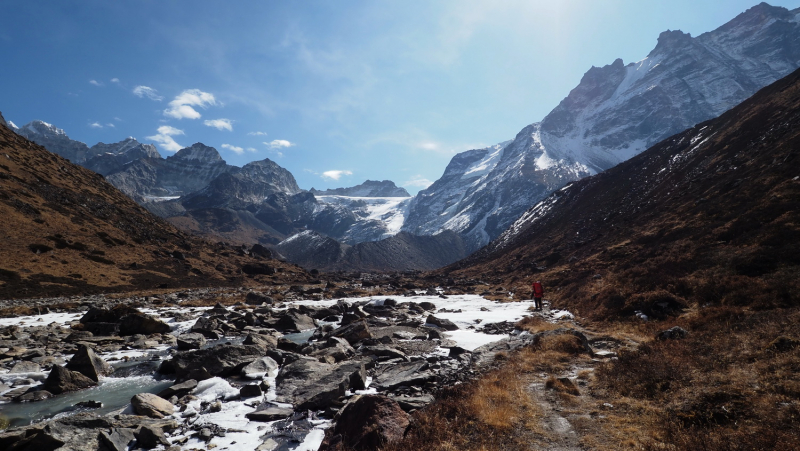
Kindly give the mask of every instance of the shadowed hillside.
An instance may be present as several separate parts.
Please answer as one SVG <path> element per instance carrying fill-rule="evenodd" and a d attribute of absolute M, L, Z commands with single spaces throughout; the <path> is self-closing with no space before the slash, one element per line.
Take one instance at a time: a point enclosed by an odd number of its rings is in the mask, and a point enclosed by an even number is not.
<path fill-rule="evenodd" d="M 0 248 L 0 298 L 59 295 L 154 288 L 245 284 L 254 277 L 259 281 L 305 279 L 305 273 L 299 268 L 262 257 L 256 258 L 243 251 L 223 244 L 213 245 L 179 231 L 163 220 L 151 214 L 120 192 L 96 173 L 75 165 L 14 133 L 4 126 L 0 126 L 0 214 L 3 225 L 3 242 Z"/>

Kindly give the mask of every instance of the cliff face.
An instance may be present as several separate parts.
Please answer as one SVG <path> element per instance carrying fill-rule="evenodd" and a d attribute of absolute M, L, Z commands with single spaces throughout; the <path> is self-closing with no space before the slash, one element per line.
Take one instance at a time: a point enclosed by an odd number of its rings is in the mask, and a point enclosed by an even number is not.
<path fill-rule="evenodd" d="M 430 234 L 442 230 L 453 230 L 464 238 L 470 250 L 474 251 L 498 236 L 527 209 L 564 184 L 607 169 L 634 156 L 669 136 L 718 115 L 745 100 L 759 89 L 800 67 L 800 25 L 797 20 L 798 10 L 791 11 L 762 3 L 741 14 L 720 28 L 695 38 L 679 31 L 666 31 L 659 36 L 657 45 L 644 60 L 626 65 L 619 59 L 607 66 L 591 68 L 563 101 L 539 123 L 527 126 L 510 142 L 488 148 L 469 151 L 455 156 L 440 180 L 413 199 L 403 229 L 412 233 Z"/>

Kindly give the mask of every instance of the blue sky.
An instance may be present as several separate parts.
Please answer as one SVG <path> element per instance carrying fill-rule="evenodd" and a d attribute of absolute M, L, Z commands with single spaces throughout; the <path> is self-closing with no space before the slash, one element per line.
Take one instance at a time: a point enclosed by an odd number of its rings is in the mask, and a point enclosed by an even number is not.
<path fill-rule="evenodd" d="M 229 164 L 240 165 L 268 157 L 292 172 L 302 189 L 352 186 L 368 179 L 390 179 L 414 193 L 439 177 L 454 153 L 511 139 L 526 125 L 540 120 L 564 98 L 591 66 L 603 66 L 621 57 L 626 64 L 646 57 L 661 31 L 678 29 L 696 36 L 719 26 L 755 4 L 755 0 L 675 0 L 667 2 L 608 0 L 488 1 L 167 1 L 44 1 L 5 2 L 0 20 L 0 112 L 19 126 L 36 119 L 52 123 L 86 144 L 117 142 L 128 136 L 157 145 L 163 157 L 198 141 L 217 148 Z M 800 0 L 769 2 L 792 9 L 800 6 Z"/>

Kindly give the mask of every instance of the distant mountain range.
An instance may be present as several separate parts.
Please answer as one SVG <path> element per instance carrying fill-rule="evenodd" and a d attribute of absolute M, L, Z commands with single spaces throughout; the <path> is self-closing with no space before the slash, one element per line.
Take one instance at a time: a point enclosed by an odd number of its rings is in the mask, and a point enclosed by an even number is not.
<path fill-rule="evenodd" d="M 335 240 L 342 247 L 387 239 L 402 231 L 411 235 L 436 237 L 450 243 L 450 230 L 462 241 L 455 246 L 469 255 L 499 236 L 527 209 L 567 183 L 601 172 L 635 155 L 667 137 L 730 109 L 764 86 L 800 67 L 800 9 L 791 11 L 763 3 L 753 7 L 717 29 L 694 38 L 677 30 L 661 33 L 656 46 L 645 59 L 626 65 L 619 59 L 601 68 L 592 67 L 563 101 L 541 121 L 523 128 L 513 140 L 455 155 L 439 180 L 413 197 L 390 181 L 368 181 L 352 188 L 301 191 L 290 172 L 269 159 L 253 162 L 240 168 L 226 164 L 215 149 L 198 143 L 163 159 L 152 145 L 140 144 L 133 137 L 116 144 L 98 144 L 92 147 L 70 140 L 62 130 L 37 120 L 16 131 L 55 152 L 106 176 L 111 183 L 155 213 L 184 229 L 238 242 L 276 245 L 301 233 L 300 243 L 318 235 Z M 407 259 L 396 268 L 406 268 L 416 250 Z M 296 249 L 296 243 L 283 249 Z"/>
<path fill-rule="evenodd" d="M 403 230 L 415 234 L 430 234 L 445 230 L 455 231 L 465 239 L 469 252 L 473 252 L 501 234 L 527 209 L 564 184 L 605 170 L 636 155 L 667 137 L 720 114 L 743 101 L 758 90 L 800 67 L 800 9 L 792 10 L 760 3 L 717 29 L 694 38 L 680 31 L 666 31 L 659 36 L 657 45 L 644 60 L 625 65 L 620 59 L 602 68 L 592 67 L 565 99 L 541 121 L 523 128 L 514 139 L 491 147 L 463 152 L 453 158 L 442 177 L 412 200 Z"/>

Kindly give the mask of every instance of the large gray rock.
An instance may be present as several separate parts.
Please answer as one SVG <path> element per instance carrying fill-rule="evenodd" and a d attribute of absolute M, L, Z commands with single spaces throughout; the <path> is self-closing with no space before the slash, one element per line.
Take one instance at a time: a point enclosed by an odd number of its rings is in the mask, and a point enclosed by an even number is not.
<path fill-rule="evenodd" d="M 421 386 L 430 381 L 434 380 L 436 376 L 434 372 L 428 371 L 428 363 L 423 360 L 418 362 L 404 362 L 379 368 L 373 380 L 373 386 L 380 391 L 392 390 L 401 386 Z"/>
<path fill-rule="evenodd" d="M 79 390 L 97 385 L 97 382 L 76 371 L 72 371 L 58 365 L 54 366 L 44 383 L 44 389 L 54 394 L 59 394 Z"/>
<path fill-rule="evenodd" d="M 166 437 L 162 429 L 160 428 L 147 425 L 144 425 L 135 432 L 135 436 L 138 446 L 145 449 L 152 449 L 161 446 L 166 448 L 170 446 L 170 442 Z"/>
<path fill-rule="evenodd" d="M 366 374 L 364 362 L 349 362 L 337 365 L 324 364 L 311 359 L 301 359 L 284 366 L 276 379 L 277 389 L 277 400 L 281 402 L 292 403 L 297 411 L 323 409 L 342 399 L 348 389 L 362 389 Z"/>
<path fill-rule="evenodd" d="M 190 393 L 197 387 L 198 383 L 195 379 L 190 379 L 181 383 L 173 385 L 163 390 L 157 394 L 160 397 L 167 400 L 174 396 L 180 398 Z"/>
<path fill-rule="evenodd" d="M 200 349 L 206 344 L 206 340 L 203 334 L 193 332 L 191 333 L 182 334 L 177 337 L 177 346 L 178 350 L 191 350 Z"/>
<path fill-rule="evenodd" d="M 199 350 L 180 352 L 174 355 L 172 359 L 163 363 L 159 371 L 166 373 L 174 373 L 179 381 L 191 378 L 198 379 L 189 375 L 194 371 L 203 369 L 213 376 L 228 376 L 236 373 L 250 363 L 264 355 L 264 349 L 254 345 L 219 345 L 214 347 Z"/>
<path fill-rule="evenodd" d="M 272 323 L 274 328 L 285 333 L 295 333 L 316 328 L 316 321 L 311 317 L 291 308 L 287 313 Z"/>
<path fill-rule="evenodd" d="M 139 415 L 147 416 L 153 418 L 162 418 L 174 414 L 174 406 L 169 402 L 157 395 L 149 393 L 141 393 L 131 397 L 131 404 L 135 412 Z"/>
<path fill-rule="evenodd" d="M 244 367 L 241 371 L 242 376 L 253 379 L 259 379 L 272 372 L 278 369 L 278 364 L 270 357 L 260 357 Z"/>
<path fill-rule="evenodd" d="M 11 369 L 8 374 L 27 373 L 31 373 L 40 372 L 41 368 L 39 364 L 33 362 L 27 361 L 18 361 Z"/>
<path fill-rule="evenodd" d="M 99 441 L 112 451 L 128 451 L 130 445 L 135 439 L 134 430 L 129 428 L 114 428 L 109 432 L 100 430 Z"/>
<path fill-rule="evenodd" d="M 451 321 L 443 318 L 438 318 L 433 315 L 429 315 L 426 320 L 426 324 L 435 326 L 445 330 L 451 331 L 460 329 L 459 327 Z"/>
<path fill-rule="evenodd" d="M 113 373 L 114 369 L 103 359 L 96 354 L 94 350 L 84 345 L 80 345 L 78 349 L 66 366 L 67 369 L 78 372 L 98 383 L 100 375 L 104 376 Z"/>
<path fill-rule="evenodd" d="M 341 412 L 335 426 L 327 431 L 319 451 L 327 451 L 343 449 L 358 451 L 374 450 L 402 439 L 406 430 L 410 423 L 408 416 L 394 400 L 382 395 L 364 395 L 354 402 L 347 404 Z"/>
<path fill-rule="evenodd" d="M 294 413 L 293 409 L 273 406 L 265 406 L 261 409 L 261 405 L 258 410 L 245 415 L 250 421 L 268 422 L 275 421 L 290 417 Z"/>
<path fill-rule="evenodd" d="M 362 320 L 363 321 L 354 322 L 336 329 L 330 333 L 330 337 L 336 337 L 345 339 L 351 345 L 356 345 L 359 341 L 370 338 L 374 338 L 366 321 Z"/>

